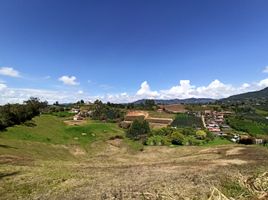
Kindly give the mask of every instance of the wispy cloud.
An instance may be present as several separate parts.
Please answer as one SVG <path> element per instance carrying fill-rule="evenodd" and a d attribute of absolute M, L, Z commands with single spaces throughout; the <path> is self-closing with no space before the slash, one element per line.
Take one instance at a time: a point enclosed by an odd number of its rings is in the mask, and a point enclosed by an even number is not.
<path fill-rule="evenodd" d="M 268 66 L 267 66 L 263 69 L 263 73 L 268 73 Z"/>
<path fill-rule="evenodd" d="M 0 91 L 1 91 L 6 88 L 7 88 L 6 84 L 2 83 L 0 83 Z"/>
<path fill-rule="evenodd" d="M 48 76 L 43 77 L 43 79 L 47 80 L 52 78 L 50 77 L 52 76 L 46 75 Z"/>
<path fill-rule="evenodd" d="M 0 67 L 0 75 L 14 77 L 20 77 L 20 73 L 16 70 L 11 67 Z"/>
<path fill-rule="evenodd" d="M 113 89 L 113 86 L 106 84 L 100 84 L 99 87 L 104 90 L 108 90 Z"/>
<path fill-rule="evenodd" d="M 65 76 L 60 77 L 58 80 L 62 82 L 64 83 L 62 84 L 69 85 L 73 85 L 71 86 L 78 85 L 79 85 L 79 82 L 76 82 L 76 77 L 74 76 L 69 76 L 63 75 Z"/>
<path fill-rule="evenodd" d="M 82 90 L 80 90 L 76 93 L 80 95 L 85 93 L 84 92 L 83 90 Z"/>

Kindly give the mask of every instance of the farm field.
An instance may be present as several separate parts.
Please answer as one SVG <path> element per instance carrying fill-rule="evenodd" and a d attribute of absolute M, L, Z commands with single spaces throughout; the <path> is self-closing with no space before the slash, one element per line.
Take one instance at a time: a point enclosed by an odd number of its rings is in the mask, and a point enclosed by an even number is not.
<path fill-rule="evenodd" d="M 133 121 L 136 119 L 145 119 L 150 123 L 150 127 L 153 128 L 160 128 L 167 127 L 172 122 L 176 115 L 177 114 L 172 114 L 164 112 L 150 111 L 146 111 L 136 110 L 134 111 L 130 111 L 125 117 L 125 121 Z"/>
<path fill-rule="evenodd" d="M 169 113 L 163 112 L 152 111 L 148 111 L 150 117 L 155 118 L 169 118 L 174 119 L 176 115 L 176 114 Z"/>
<path fill-rule="evenodd" d="M 173 104 L 169 105 L 165 105 L 159 106 L 169 112 L 176 113 L 185 113 L 187 110 L 184 105 L 178 104 Z"/>
<path fill-rule="evenodd" d="M 253 190 L 255 181 L 268 170 L 268 149 L 260 146 L 222 145 L 222 141 L 216 142 L 213 146 L 187 147 L 143 147 L 138 143 L 125 139 L 123 131 L 114 124 L 89 121 L 85 124 L 80 126 L 67 126 L 62 119 L 52 116 L 46 115 L 34 118 L 32 126 L 21 125 L 9 128 L 6 132 L 1 132 L 0 143 L 0 199 L 208 199 L 214 186 L 228 197 L 232 197 L 236 199 L 250 199 L 263 195 L 263 191 Z M 22 138 L 22 133 L 28 136 Z M 81 133 L 88 133 L 82 136 Z"/>
<path fill-rule="evenodd" d="M 183 114 L 185 113 L 179 113 L 181 114 L 177 114 L 175 119 L 174 120 L 171 125 L 179 128 L 190 127 L 199 127 L 199 128 L 203 127 L 202 121 L 200 117 L 197 117 L 193 115 Z"/>

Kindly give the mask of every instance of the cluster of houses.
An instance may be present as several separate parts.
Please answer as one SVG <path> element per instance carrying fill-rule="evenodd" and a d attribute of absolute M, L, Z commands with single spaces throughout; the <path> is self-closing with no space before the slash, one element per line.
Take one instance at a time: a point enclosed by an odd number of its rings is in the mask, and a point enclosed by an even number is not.
<path fill-rule="evenodd" d="M 206 128 L 211 132 L 217 135 L 224 135 L 223 131 L 225 130 L 229 130 L 230 129 L 229 125 L 225 124 L 224 116 L 232 114 L 233 113 L 228 111 L 220 112 L 208 110 L 205 110 L 204 112 L 203 119 L 205 128 Z"/>

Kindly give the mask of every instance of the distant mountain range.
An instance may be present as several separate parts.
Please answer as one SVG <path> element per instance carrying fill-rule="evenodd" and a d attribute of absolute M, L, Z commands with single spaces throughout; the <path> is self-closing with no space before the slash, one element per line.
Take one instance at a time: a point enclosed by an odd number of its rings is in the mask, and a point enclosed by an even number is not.
<path fill-rule="evenodd" d="M 190 98 L 186 99 L 171 99 L 167 100 L 159 99 L 154 99 L 155 103 L 158 104 L 168 105 L 173 104 L 203 104 L 212 103 L 216 101 L 215 99 L 207 98 Z M 133 103 L 137 105 L 140 104 L 144 104 L 146 100 L 147 99 L 142 99 L 134 102 Z"/>
<path fill-rule="evenodd" d="M 171 104 L 204 104 L 213 103 L 217 101 L 227 102 L 238 101 L 257 100 L 263 99 L 267 99 L 268 101 L 268 87 L 259 91 L 249 92 L 231 96 L 227 98 L 225 98 L 218 100 L 213 99 L 209 98 L 197 98 L 177 99 L 168 99 L 170 100 L 156 99 L 154 100 L 156 104 L 170 105 Z M 143 99 L 133 102 L 135 105 L 145 103 L 146 99 Z"/>
<path fill-rule="evenodd" d="M 256 91 L 244 93 L 236 95 L 231 96 L 227 98 L 222 99 L 219 101 L 240 101 L 253 100 L 268 99 L 268 87 L 259 91 Z"/>

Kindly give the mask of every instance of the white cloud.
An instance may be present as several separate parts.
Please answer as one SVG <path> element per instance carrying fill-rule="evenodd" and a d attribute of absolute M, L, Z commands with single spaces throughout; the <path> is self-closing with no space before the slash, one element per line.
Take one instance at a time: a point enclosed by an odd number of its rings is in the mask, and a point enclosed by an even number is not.
<path fill-rule="evenodd" d="M 179 98 L 181 99 L 194 97 L 195 98 L 213 98 L 217 99 L 226 97 L 237 94 L 251 91 L 260 90 L 268 86 L 268 78 L 257 82 L 249 83 L 244 83 L 238 86 L 234 86 L 230 84 L 226 84 L 217 79 L 214 80 L 205 86 L 196 86 L 191 84 L 190 80 L 181 80 L 178 85 L 174 86 L 169 89 L 156 91 L 152 91 L 147 81 L 144 81 L 138 91 L 134 94 L 129 94 L 126 92 L 115 94 L 107 94 L 100 96 L 89 96 L 82 90 L 76 90 L 72 89 L 63 91 L 61 90 L 49 90 L 26 88 L 9 88 L 4 82 L 0 82 L 0 104 L 11 103 L 21 103 L 31 97 L 37 97 L 42 100 L 46 100 L 50 103 L 54 103 L 56 100 L 62 103 L 71 102 L 76 102 L 81 99 L 93 102 L 97 99 L 99 99 L 105 102 L 109 101 L 116 103 L 123 103 L 132 102 L 139 99 L 144 98 L 149 98 L 154 99 L 158 98 L 163 99 L 168 99 Z"/>
<path fill-rule="evenodd" d="M 149 84 L 148 85 L 147 81 L 144 81 L 141 85 L 139 90 L 137 91 L 136 95 L 139 96 L 141 97 L 139 98 L 155 98 L 159 96 L 159 93 L 156 91 L 151 91 Z"/>
<path fill-rule="evenodd" d="M 268 78 L 267 78 L 265 79 L 264 79 L 258 82 L 258 85 L 261 87 L 268 87 Z"/>
<path fill-rule="evenodd" d="M 241 89 L 246 89 L 250 87 L 251 85 L 247 83 L 243 83 L 241 87 Z"/>
<path fill-rule="evenodd" d="M 143 82 L 141 87 L 133 98 L 136 99 L 140 95 L 144 98 L 152 98 L 169 99 L 178 98 L 182 99 L 187 98 L 211 98 L 218 99 L 228 97 L 237 94 L 251 91 L 258 90 L 268 87 L 268 78 L 255 83 L 244 83 L 239 86 L 234 86 L 230 84 L 226 84 L 217 79 L 214 80 L 206 86 L 201 86 L 197 87 L 191 84 L 190 80 L 181 80 L 178 85 L 171 87 L 170 89 L 157 91 L 151 91 L 148 82 Z"/>
<path fill-rule="evenodd" d="M 77 83 L 76 81 L 76 77 L 74 76 L 66 76 L 66 75 L 61 77 L 57 80 L 61 81 L 66 85 L 79 85 L 78 81 Z"/>
<path fill-rule="evenodd" d="M 239 86 L 234 86 L 230 84 L 226 84 L 217 79 L 215 79 L 210 83 L 206 86 L 201 86 L 197 87 L 191 84 L 190 80 L 181 80 L 177 86 L 174 86 L 167 90 L 153 91 L 150 88 L 150 86 L 146 80 L 142 83 L 140 88 L 135 95 L 130 95 L 126 93 L 116 94 L 111 94 L 99 97 L 98 98 L 104 101 L 108 101 L 117 103 L 121 103 L 132 102 L 139 99 L 144 98 L 157 99 L 155 98 L 164 99 L 171 99 L 178 98 L 182 99 L 189 98 L 211 98 L 218 99 L 228 97 L 237 94 L 251 91 L 260 90 L 268 86 L 268 79 L 262 80 L 256 83 L 244 83 Z"/>
<path fill-rule="evenodd" d="M 13 77 L 20 77 L 20 73 L 16 70 L 10 67 L 0 67 L 0 75 L 8 76 Z"/>
<path fill-rule="evenodd" d="M 267 66 L 263 69 L 263 73 L 268 73 L 268 66 Z"/>
<path fill-rule="evenodd" d="M 190 80 L 180 80 L 180 81 L 179 85 L 171 87 L 170 89 L 166 90 L 161 90 L 160 93 L 161 98 L 165 99 L 166 98 L 188 98 L 192 97 L 192 94 L 191 94 L 194 90 L 195 86 L 194 86 L 190 84 Z"/>
<path fill-rule="evenodd" d="M 100 84 L 99 87 L 104 90 L 109 90 L 113 88 L 114 87 L 107 84 Z"/>
<path fill-rule="evenodd" d="M 194 96 L 198 98 L 213 98 L 217 99 L 226 97 L 235 94 L 237 89 L 231 85 L 222 83 L 222 82 L 216 79 L 217 80 L 212 81 L 208 86 L 205 86 L 197 87 L 195 91 L 194 92 Z"/>
<path fill-rule="evenodd" d="M 44 101 L 46 100 L 47 101 L 51 104 L 57 101 L 64 103 L 75 102 L 81 99 L 81 95 L 74 95 L 75 93 L 68 91 L 47 90 L 42 89 L 22 88 L 10 88 L 5 85 L 3 88 L 0 83 L 0 89 L 1 93 L 0 98 L 0 104 L 13 103 L 24 103 L 22 102 L 32 97 L 37 97 Z M 83 98 L 84 100 L 84 95 Z"/>
<path fill-rule="evenodd" d="M 4 90 L 4 89 L 8 87 L 3 83 L 0 83 L 0 91 Z"/>

